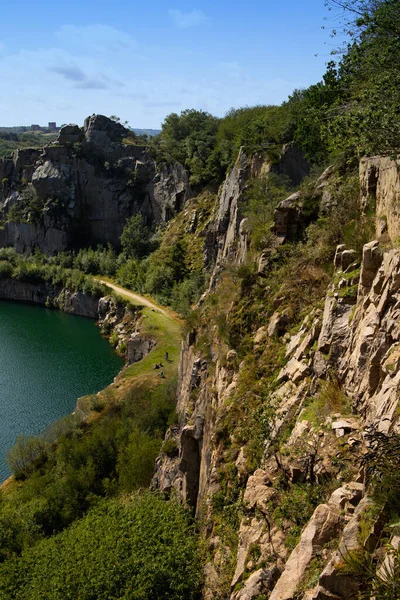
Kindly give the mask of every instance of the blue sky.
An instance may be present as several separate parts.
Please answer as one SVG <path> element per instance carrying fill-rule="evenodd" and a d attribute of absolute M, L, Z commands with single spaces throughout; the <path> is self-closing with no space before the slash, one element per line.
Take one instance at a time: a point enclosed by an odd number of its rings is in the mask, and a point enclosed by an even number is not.
<path fill-rule="evenodd" d="M 229 108 L 248 105 L 282 103 L 294 88 L 305 87 L 321 79 L 331 48 L 329 34 L 321 29 L 327 14 L 323 0 L 278 0 L 248 1 L 206 0 L 190 2 L 151 0 L 80 0 L 61 1 L 53 0 L 1 0 L 2 16 L 0 23 L 0 125 L 63 123 L 82 123 L 86 116 L 93 113 L 118 116 L 135 127 L 158 128 L 167 114 L 189 108 L 203 109 L 221 117 Z"/>

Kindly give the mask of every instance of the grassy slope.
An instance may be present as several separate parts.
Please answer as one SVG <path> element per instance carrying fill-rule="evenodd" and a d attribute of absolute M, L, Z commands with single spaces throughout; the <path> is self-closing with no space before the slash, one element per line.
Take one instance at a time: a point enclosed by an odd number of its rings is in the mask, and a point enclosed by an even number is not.
<path fill-rule="evenodd" d="M 164 308 L 162 313 L 153 308 L 143 307 L 140 332 L 143 336 L 155 339 L 156 345 L 151 352 L 140 361 L 129 366 L 122 370 L 115 382 L 99 393 L 98 397 L 106 400 L 111 397 L 118 402 L 124 398 L 128 392 L 135 390 L 142 392 L 167 383 L 176 378 L 178 370 L 181 341 L 181 333 L 182 323 L 179 317 L 172 311 Z M 87 396 L 79 400 L 79 406 L 85 410 L 85 406 L 92 400 L 93 396 Z M 163 363 L 164 380 L 158 376 L 160 371 L 153 368 L 156 363 Z M 125 293 L 120 295 L 132 303 L 132 293 L 125 289 Z M 169 356 L 168 363 L 164 358 L 167 351 Z"/>

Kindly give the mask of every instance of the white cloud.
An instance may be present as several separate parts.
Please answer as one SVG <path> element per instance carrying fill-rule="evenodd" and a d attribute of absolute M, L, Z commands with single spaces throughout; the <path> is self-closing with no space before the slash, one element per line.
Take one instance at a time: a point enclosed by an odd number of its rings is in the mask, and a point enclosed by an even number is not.
<path fill-rule="evenodd" d="M 170 9 L 168 12 L 173 21 L 174 25 L 179 29 L 184 29 L 200 25 L 207 23 L 210 20 L 202 10 L 194 9 L 188 12 L 185 12 L 178 9 Z"/>
<path fill-rule="evenodd" d="M 280 102 L 290 92 L 304 83 L 268 77 L 268 73 L 258 73 L 253 77 L 249 76 L 246 66 L 234 60 L 203 65 L 201 70 L 184 70 L 171 59 L 171 54 L 156 53 L 153 47 L 143 47 L 127 52 L 125 47 L 135 48 L 135 41 L 124 33 L 105 26 L 97 26 L 77 28 L 68 26 L 61 29 L 52 41 L 51 47 L 21 50 L 3 55 L 0 59 L 0 79 L 7 82 L 7 93 L 0 94 L 0 125 L 12 125 L 37 123 L 44 124 L 51 120 L 60 123 L 74 122 L 81 124 L 86 116 L 95 112 L 107 115 L 116 114 L 136 127 L 158 127 L 167 114 L 190 108 L 202 109 L 221 116 L 232 106 L 240 106 Z M 109 53 L 99 49 L 102 43 L 112 49 Z M 150 56 L 148 61 L 143 61 L 142 56 L 146 53 Z"/>

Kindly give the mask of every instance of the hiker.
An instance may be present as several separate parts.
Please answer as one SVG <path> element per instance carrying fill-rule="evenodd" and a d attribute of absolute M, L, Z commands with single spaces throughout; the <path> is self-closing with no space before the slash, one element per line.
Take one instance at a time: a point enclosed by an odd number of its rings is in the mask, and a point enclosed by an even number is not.
<path fill-rule="evenodd" d="M 169 351 L 165 352 L 165 360 L 168 361 L 169 359 L 169 353 L 168 352 Z"/>
<path fill-rule="evenodd" d="M 156 363 L 153 368 L 155 370 L 159 369 L 160 367 L 161 366 L 157 363 Z"/>
<path fill-rule="evenodd" d="M 160 378 L 165 378 L 163 371 L 162 370 L 159 374 Z"/>

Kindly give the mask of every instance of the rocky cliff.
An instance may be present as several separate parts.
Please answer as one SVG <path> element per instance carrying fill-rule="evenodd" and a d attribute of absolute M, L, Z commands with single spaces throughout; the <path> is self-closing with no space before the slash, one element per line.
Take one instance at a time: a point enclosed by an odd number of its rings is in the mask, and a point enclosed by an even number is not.
<path fill-rule="evenodd" d="M 221 190 L 215 237 L 217 241 L 216 266 L 209 292 L 203 297 L 196 322 L 184 341 L 181 359 L 177 403 L 179 424 L 170 429 L 166 438 L 175 440 L 174 451 L 158 457 L 152 487 L 177 495 L 201 520 L 210 555 L 205 570 L 204 598 L 295 600 L 356 599 L 366 586 L 361 557 L 371 557 L 370 581 L 393 561 L 392 555 L 400 540 L 386 528 L 389 508 L 372 497 L 371 470 L 363 457 L 373 460 L 379 446 L 400 432 L 399 400 L 400 374 L 400 251 L 387 244 L 397 238 L 398 196 L 398 173 L 396 164 L 388 158 L 362 159 L 360 167 L 360 207 L 365 214 L 376 201 L 376 238 L 363 245 L 362 254 L 342 244 L 336 248 L 333 273 L 324 299 L 310 302 L 306 279 L 317 275 L 306 272 L 292 305 L 311 308 L 302 318 L 285 308 L 285 284 L 274 294 L 274 277 L 263 284 L 255 279 L 233 292 L 235 280 L 227 287 L 223 269 L 229 260 L 237 265 L 245 260 L 250 241 L 240 211 L 242 192 L 252 171 L 252 162 L 242 153 Z M 325 172 L 305 199 L 304 190 L 276 209 L 274 229 L 280 245 L 285 242 L 290 224 L 304 229 L 318 215 L 333 214 L 339 203 L 338 181 L 331 167 Z M 213 318 L 216 304 L 226 312 L 226 320 L 235 324 L 241 318 L 239 351 L 232 348 L 235 330 L 225 338 L 219 321 Z M 261 273 L 268 278 L 268 260 Z M 314 217 L 308 210 L 311 197 Z"/>
<path fill-rule="evenodd" d="M 36 247 L 48 254 L 54 254 L 65 249 L 85 245 L 110 242 L 117 246 L 127 218 L 136 214 L 142 214 L 145 221 L 151 225 L 165 222 L 182 209 L 186 201 L 192 194 L 188 179 L 188 174 L 181 165 L 162 165 L 158 167 L 147 153 L 145 147 L 136 145 L 131 132 L 118 123 L 100 115 L 94 115 L 86 119 L 82 129 L 73 124 L 61 128 L 57 141 L 41 150 L 17 150 L 12 157 L 0 160 L 0 213 L 4 225 L 0 232 L 0 246 L 13 246 L 19 251 L 31 251 Z"/>
<path fill-rule="evenodd" d="M 99 298 L 82 292 L 72 292 L 59 286 L 50 286 L 44 283 L 32 283 L 5 278 L 0 280 L 0 299 L 7 300 L 13 300 L 38 304 L 56 307 L 66 312 L 95 319 L 99 319 Z"/>

